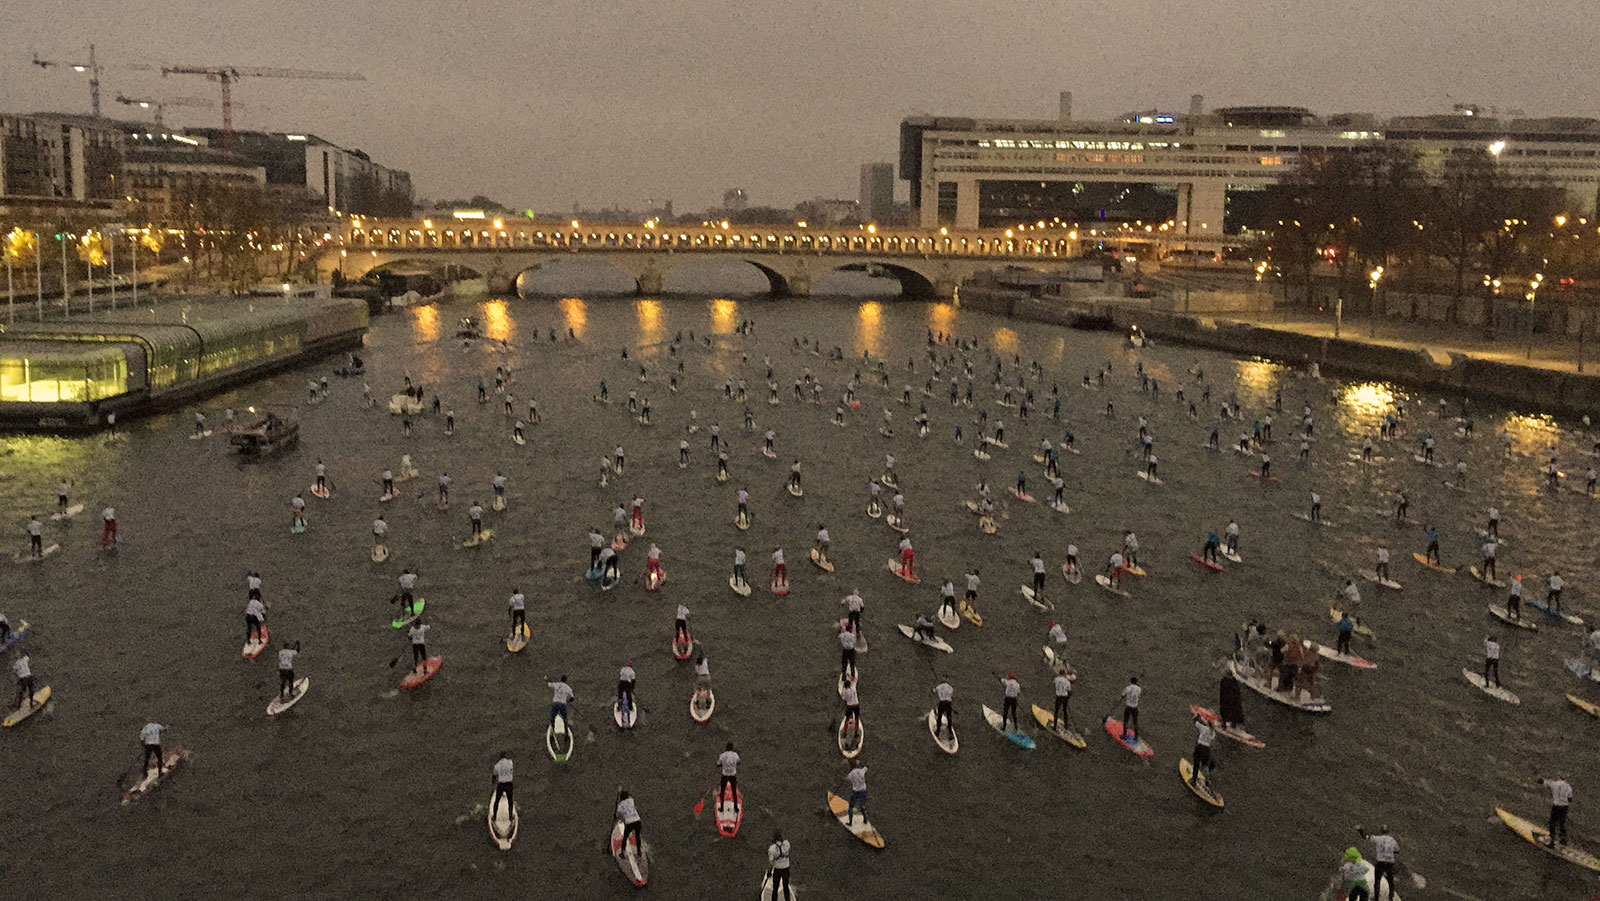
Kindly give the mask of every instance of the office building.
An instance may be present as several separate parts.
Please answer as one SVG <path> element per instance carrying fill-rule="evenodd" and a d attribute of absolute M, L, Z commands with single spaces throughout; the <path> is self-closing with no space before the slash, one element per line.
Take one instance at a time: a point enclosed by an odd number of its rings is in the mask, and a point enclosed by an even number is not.
<path fill-rule="evenodd" d="M 861 215 L 869 222 L 887 225 L 901 224 L 895 219 L 894 184 L 894 165 L 888 162 L 862 164 L 860 171 L 859 206 Z"/>
<path fill-rule="evenodd" d="M 235 134 L 235 152 L 263 166 L 268 186 L 303 189 L 310 197 L 318 199 L 328 214 L 341 217 L 353 214 L 365 216 L 409 216 L 413 210 L 414 194 L 409 173 L 376 164 L 363 150 L 343 148 L 315 135 L 280 132 L 242 131 Z M 208 138 L 213 145 L 221 144 L 221 131 L 217 129 L 195 129 L 188 133 Z"/>
<path fill-rule="evenodd" d="M 0 211 L 23 215 L 58 215 L 70 213 L 115 211 L 122 193 L 122 146 L 125 133 L 136 125 L 104 118 L 52 113 L 0 114 Z"/>

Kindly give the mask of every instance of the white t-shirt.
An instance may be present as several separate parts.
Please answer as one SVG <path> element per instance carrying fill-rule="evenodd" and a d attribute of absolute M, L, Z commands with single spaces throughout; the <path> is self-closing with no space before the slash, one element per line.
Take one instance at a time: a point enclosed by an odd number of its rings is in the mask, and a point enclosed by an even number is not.
<path fill-rule="evenodd" d="M 1500 648 L 1499 644 L 1491 639 L 1485 639 L 1484 646 L 1485 655 L 1487 660 L 1498 660 L 1500 656 Z"/>
<path fill-rule="evenodd" d="M 1142 692 L 1142 688 L 1139 685 L 1129 684 L 1122 690 L 1125 706 L 1132 708 L 1137 709 Z"/>
<path fill-rule="evenodd" d="M 409 630 L 410 641 L 414 645 L 425 645 L 426 633 L 432 626 L 428 624 L 414 624 Z"/>
<path fill-rule="evenodd" d="M 1070 696 L 1072 689 L 1072 682 L 1066 675 L 1057 675 L 1053 681 L 1054 692 L 1057 697 L 1066 697 Z"/>
<path fill-rule="evenodd" d="M 1001 679 L 1003 689 L 1004 697 L 1014 699 L 1020 696 L 1020 683 L 1016 680 L 1011 678 Z"/>
<path fill-rule="evenodd" d="M 513 774 L 514 768 L 512 759 L 507 758 L 500 758 L 493 766 L 493 770 L 497 783 L 502 784 L 508 784 L 513 782 Z"/>
<path fill-rule="evenodd" d="M 736 549 L 735 553 L 734 562 L 736 566 L 744 565 L 746 561 L 746 554 L 741 550 Z"/>
<path fill-rule="evenodd" d="M 616 815 L 625 825 L 628 824 L 639 822 L 640 818 L 634 801 L 631 797 L 623 799 L 617 804 L 616 811 Z"/>
<path fill-rule="evenodd" d="M 1209 748 L 1212 744 L 1214 737 L 1214 731 L 1210 725 L 1203 721 L 1196 721 L 1195 724 L 1197 735 L 1196 740 L 1196 744 L 1201 747 Z"/>
<path fill-rule="evenodd" d="M 687 620 L 689 616 L 690 612 L 686 606 L 680 604 L 677 608 L 676 613 L 676 619 Z"/>
<path fill-rule="evenodd" d="M 784 557 L 784 553 L 782 549 L 777 549 L 772 555 L 773 562 L 780 565 L 785 563 Z"/>
<path fill-rule="evenodd" d="M 840 699 L 848 706 L 854 706 L 860 703 L 857 689 L 854 683 L 846 683 Z"/>
<path fill-rule="evenodd" d="M 24 655 L 15 660 L 12 665 L 13 671 L 17 679 L 21 680 L 31 677 L 30 661 L 28 656 Z"/>
<path fill-rule="evenodd" d="M 936 698 L 940 701 L 952 701 L 954 694 L 954 688 L 946 682 L 942 682 L 935 686 L 934 691 Z"/>
<path fill-rule="evenodd" d="M 1370 836 L 1374 851 L 1373 857 L 1376 862 L 1385 863 L 1393 863 L 1398 855 L 1399 847 L 1398 841 L 1388 834 L 1378 834 Z"/>
<path fill-rule="evenodd" d="M 854 650 L 856 643 L 856 636 L 854 632 L 846 630 L 839 633 L 838 638 L 841 648 L 845 650 Z"/>
<path fill-rule="evenodd" d="M 636 674 L 633 668 L 626 665 L 619 669 L 619 681 L 631 682 L 635 680 Z"/>
<path fill-rule="evenodd" d="M 966 574 L 966 584 L 967 590 L 975 592 L 979 586 L 980 580 L 976 574 Z"/>
<path fill-rule="evenodd" d="M 407 572 L 398 577 L 398 583 L 401 589 L 408 591 L 415 587 L 417 577 L 415 574 Z"/>
<path fill-rule="evenodd" d="M 736 776 L 740 759 L 738 754 L 734 751 L 728 750 L 721 753 L 718 758 L 718 762 L 723 776 Z"/>
<path fill-rule="evenodd" d="M 565 682 L 558 681 L 546 684 L 552 689 L 552 703 L 559 704 L 565 704 L 571 700 L 575 695 L 573 689 Z"/>
<path fill-rule="evenodd" d="M 1551 795 L 1551 802 L 1553 806 L 1569 806 L 1574 791 L 1567 781 L 1560 779 L 1544 780 Z"/>
<path fill-rule="evenodd" d="M 148 723 L 141 729 L 140 736 L 141 743 L 147 745 L 153 745 L 160 744 L 162 733 L 165 727 L 159 724 L 153 723 Z"/>
<path fill-rule="evenodd" d="M 525 610 L 525 596 L 520 592 L 515 592 L 510 597 L 510 608 L 513 610 Z"/>
<path fill-rule="evenodd" d="M 262 580 L 259 576 L 253 575 L 249 575 L 247 578 L 247 589 L 254 590 L 259 590 L 262 586 Z"/>
<path fill-rule="evenodd" d="M 867 789 L 866 783 L 867 767 L 863 766 L 858 766 L 847 772 L 847 780 L 852 790 L 856 792 L 865 792 Z"/>
<path fill-rule="evenodd" d="M 702 658 L 696 665 L 695 670 L 697 677 L 709 677 L 709 663 L 708 658 Z"/>
<path fill-rule="evenodd" d="M 298 652 L 292 648 L 284 648 L 279 651 L 278 656 L 278 666 L 280 670 L 292 670 L 294 666 L 294 659 Z"/>
<path fill-rule="evenodd" d="M 386 522 L 382 519 L 377 519 L 373 521 L 372 530 L 375 535 L 380 536 L 385 535 L 388 529 Z"/>
<path fill-rule="evenodd" d="M 258 620 L 264 620 L 265 615 L 265 611 L 264 607 L 260 601 L 251 599 L 247 604 L 245 611 L 246 617 L 253 617 Z"/>
<path fill-rule="evenodd" d="M 780 840 L 769 846 L 768 853 L 769 861 L 774 869 L 782 869 L 786 870 L 790 868 L 790 855 L 791 843 L 787 840 Z"/>
<path fill-rule="evenodd" d="M 1561 590 L 1564 584 L 1564 583 L 1561 577 L 1557 575 L 1552 575 L 1549 580 L 1549 588 L 1552 590 Z"/>
<path fill-rule="evenodd" d="M 1032 571 L 1036 574 L 1043 574 L 1045 570 L 1043 559 L 1036 557 L 1031 560 Z"/>

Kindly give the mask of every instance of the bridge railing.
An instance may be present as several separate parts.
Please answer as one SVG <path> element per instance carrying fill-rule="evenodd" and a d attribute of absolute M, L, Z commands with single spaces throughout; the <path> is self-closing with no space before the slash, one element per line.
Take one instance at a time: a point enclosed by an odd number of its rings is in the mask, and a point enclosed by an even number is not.
<path fill-rule="evenodd" d="M 1174 244 L 1222 246 L 1221 236 L 1181 237 L 1166 230 L 1125 228 L 1068 230 L 1058 228 L 986 230 L 953 232 L 866 228 L 810 228 L 642 226 L 569 226 L 495 220 L 455 222 L 360 220 L 347 225 L 343 237 L 347 248 L 429 250 L 515 250 L 561 252 L 612 251 L 737 253 L 1026 259 L 1051 257 L 1069 258 L 1081 255 L 1085 248 L 1097 244 Z"/>

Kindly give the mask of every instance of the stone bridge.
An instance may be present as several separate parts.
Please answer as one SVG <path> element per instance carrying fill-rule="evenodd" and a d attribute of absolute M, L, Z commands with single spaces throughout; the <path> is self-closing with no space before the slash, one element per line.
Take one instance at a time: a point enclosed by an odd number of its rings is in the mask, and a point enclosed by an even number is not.
<path fill-rule="evenodd" d="M 767 276 L 774 296 L 808 295 L 814 278 L 833 270 L 858 270 L 898 280 L 906 297 L 948 299 L 962 282 L 978 272 L 1012 265 L 1039 270 L 1064 269 L 1087 249 L 1105 245 L 1148 247 L 1159 242 L 1147 236 L 1111 231 L 1086 234 L 1055 228 L 986 229 L 965 231 L 882 228 L 867 226 L 810 228 L 802 224 L 778 227 L 706 223 L 698 227 L 647 222 L 637 227 L 488 219 L 351 220 L 335 242 L 326 243 L 316 262 L 324 278 L 336 270 L 353 279 L 379 267 L 398 265 L 469 272 L 486 278 L 491 293 L 513 293 L 518 275 L 557 260 L 581 258 L 604 261 L 634 278 L 641 294 L 659 294 L 665 276 L 688 260 L 710 258 L 743 260 Z"/>

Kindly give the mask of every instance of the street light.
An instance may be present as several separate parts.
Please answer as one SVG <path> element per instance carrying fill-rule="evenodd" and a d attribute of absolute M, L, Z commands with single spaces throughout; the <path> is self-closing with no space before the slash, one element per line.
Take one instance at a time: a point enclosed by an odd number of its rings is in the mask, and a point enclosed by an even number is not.
<path fill-rule="evenodd" d="M 1375 337 L 1376 323 L 1378 312 L 1378 288 L 1385 271 L 1381 265 L 1374 268 L 1369 274 L 1369 287 L 1372 293 L 1372 312 L 1369 327 L 1369 337 Z"/>
<path fill-rule="evenodd" d="M 1538 273 L 1529 281 L 1529 289 L 1524 296 L 1529 303 L 1526 359 L 1531 361 L 1533 345 L 1534 321 L 1534 305 L 1537 292 L 1541 286 L 1544 277 L 1542 273 Z"/>

